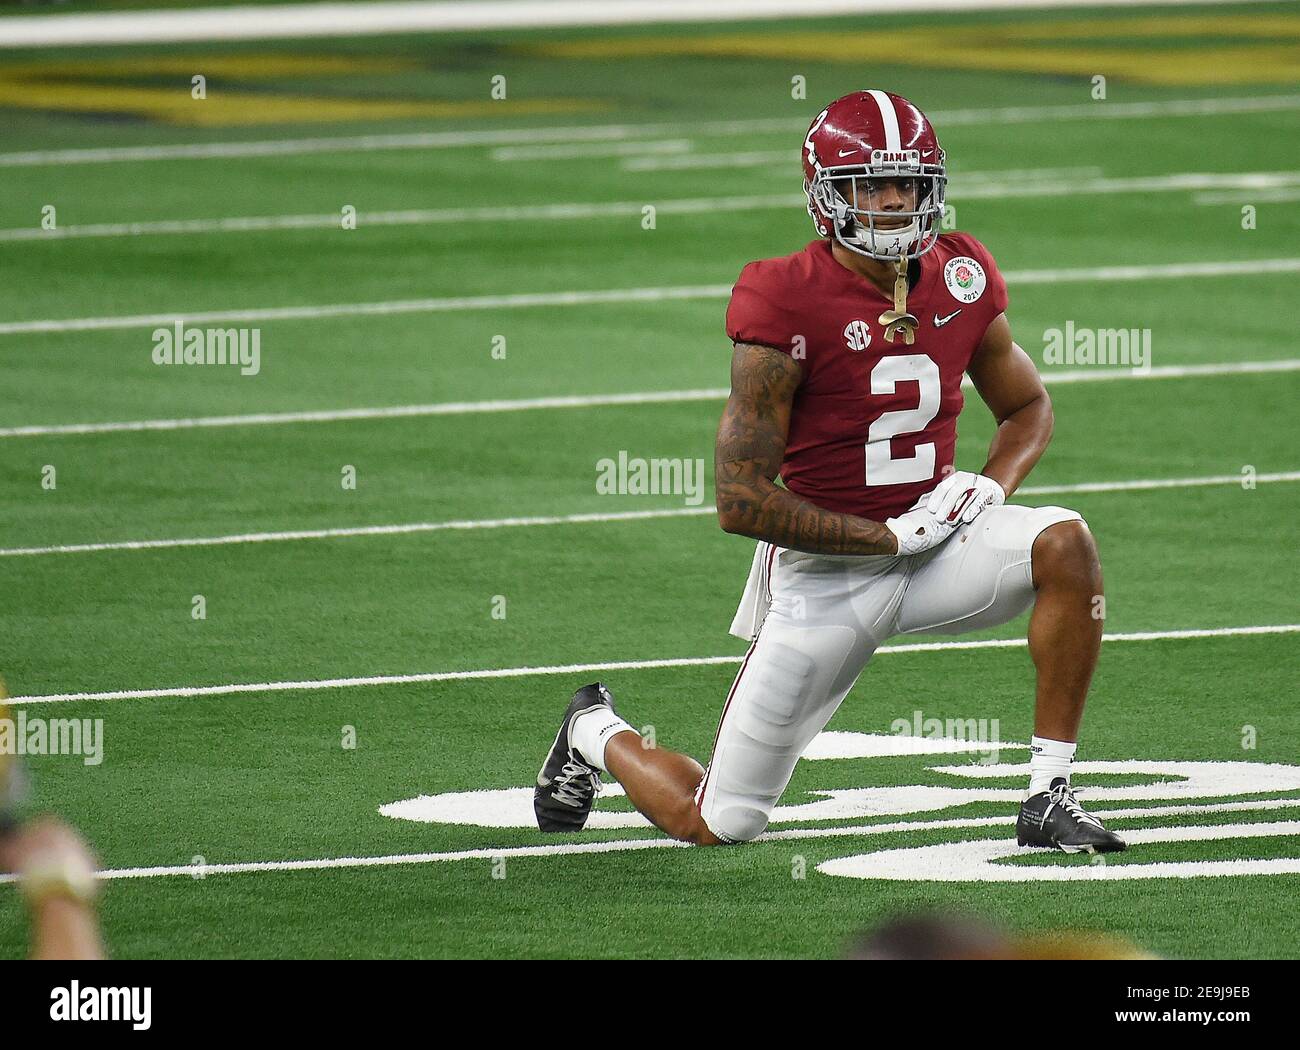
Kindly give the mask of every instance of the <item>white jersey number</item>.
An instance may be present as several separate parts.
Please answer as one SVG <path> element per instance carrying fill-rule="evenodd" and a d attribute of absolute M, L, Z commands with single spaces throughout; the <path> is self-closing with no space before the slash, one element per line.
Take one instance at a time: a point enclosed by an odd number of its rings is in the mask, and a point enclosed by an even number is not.
<path fill-rule="evenodd" d="M 875 486 L 903 484 L 930 479 L 935 474 L 936 448 L 932 441 L 917 445 L 912 456 L 894 457 L 891 451 L 891 438 L 923 430 L 938 414 L 941 398 L 940 372 L 936 363 L 927 355 L 900 355 L 882 358 L 871 372 L 871 394 L 893 394 L 899 382 L 916 381 L 919 386 L 919 401 L 916 408 L 884 412 L 870 425 L 866 450 L 866 485 Z"/>

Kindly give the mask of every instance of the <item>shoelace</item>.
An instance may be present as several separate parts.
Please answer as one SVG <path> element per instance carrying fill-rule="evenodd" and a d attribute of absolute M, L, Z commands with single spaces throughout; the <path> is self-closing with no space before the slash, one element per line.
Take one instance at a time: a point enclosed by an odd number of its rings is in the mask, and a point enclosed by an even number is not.
<path fill-rule="evenodd" d="M 579 808 L 600 792 L 600 776 L 589 767 L 574 760 L 570 759 L 554 779 L 552 796 L 555 801 L 574 808 Z"/>
<path fill-rule="evenodd" d="M 1044 815 L 1044 820 L 1050 813 L 1053 806 L 1060 805 L 1078 822 L 1087 823 L 1102 829 L 1102 824 L 1097 818 L 1085 811 L 1079 803 L 1072 788 L 1067 783 L 1051 789 L 1049 795 L 1052 804 Z"/>

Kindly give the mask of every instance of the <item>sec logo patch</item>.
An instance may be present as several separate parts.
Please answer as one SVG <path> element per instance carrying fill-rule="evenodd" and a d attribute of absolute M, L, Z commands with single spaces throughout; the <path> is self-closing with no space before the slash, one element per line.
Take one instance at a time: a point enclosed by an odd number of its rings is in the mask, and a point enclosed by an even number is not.
<path fill-rule="evenodd" d="M 971 257 L 959 256 L 948 261 L 944 269 L 944 281 L 949 291 L 956 300 L 964 304 L 974 303 L 983 295 L 986 285 L 986 275 L 981 265 Z"/>
<path fill-rule="evenodd" d="M 851 320 L 845 327 L 843 333 L 847 348 L 854 352 L 861 352 L 867 349 L 871 340 L 871 333 L 866 322 L 860 319 Z"/>

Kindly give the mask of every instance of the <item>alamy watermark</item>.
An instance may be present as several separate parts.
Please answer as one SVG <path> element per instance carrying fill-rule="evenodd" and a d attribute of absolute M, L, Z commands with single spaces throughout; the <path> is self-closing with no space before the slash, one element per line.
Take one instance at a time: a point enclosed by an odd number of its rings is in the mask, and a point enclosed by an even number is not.
<path fill-rule="evenodd" d="M 625 450 L 620 450 L 615 458 L 602 458 L 596 462 L 596 492 L 601 495 L 682 495 L 687 506 L 700 506 L 704 501 L 705 475 L 703 459 L 633 457 Z"/>
<path fill-rule="evenodd" d="M 995 764 L 999 761 L 1000 731 L 1000 720 L 996 718 L 950 718 L 926 717 L 921 709 L 913 710 L 911 719 L 899 717 L 890 723 L 890 732 L 897 736 L 907 736 L 930 740 L 954 741 L 978 745 L 974 750 L 985 752 L 978 760 L 984 764 Z"/>
<path fill-rule="evenodd" d="M 1149 371 L 1151 367 L 1151 329 L 1101 329 L 1076 327 L 1073 321 L 1067 321 L 1064 328 L 1049 328 L 1044 330 L 1043 362 L 1047 365 L 1056 366 L 1104 365 L 1129 367 L 1137 371 Z"/>
<path fill-rule="evenodd" d="M 62 755 L 81 756 L 85 766 L 97 766 L 103 762 L 103 719 L 75 719 L 69 718 L 47 719 L 37 717 L 29 718 L 26 711 L 20 708 L 14 717 L 0 718 L 0 754 L 21 756 Z"/>
<path fill-rule="evenodd" d="M 254 376 L 260 372 L 260 328 L 205 328 L 185 327 L 183 321 L 177 320 L 171 328 L 161 327 L 153 330 L 151 337 L 153 341 L 152 360 L 157 365 L 238 365 L 241 375 Z"/>

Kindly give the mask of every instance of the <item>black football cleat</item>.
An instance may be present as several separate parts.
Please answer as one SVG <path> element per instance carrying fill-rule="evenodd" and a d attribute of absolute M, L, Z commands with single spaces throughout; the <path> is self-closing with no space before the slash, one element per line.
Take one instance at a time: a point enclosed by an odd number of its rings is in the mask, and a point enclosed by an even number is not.
<path fill-rule="evenodd" d="M 600 771 L 585 760 L 572 746 L 572 729 L 575 718 L 595 707 L 603 706 L 613 710 L 613 697 L 602 683 L 593 683 L 578 690 L 570 701 L 553 745 L 537 777 L 534 799 L 534 809 L 539 828 L 544 832 L 576 832 L 585 825 L 601 786 Z"/>
<path fill-rule="evenodd" d="M 1068 853 L 1086 852 L 1092 854 L 1124 851 L 1126 843 L 1115 834 L 1105 829 L 1099 819 L 1081 808 L 1066 778 L 1058 777 L 1053 780 L 1048 791 L 1036 793 L 1022 803 L 1016 827 L 1018 845 L 1056 849 Z"/>

